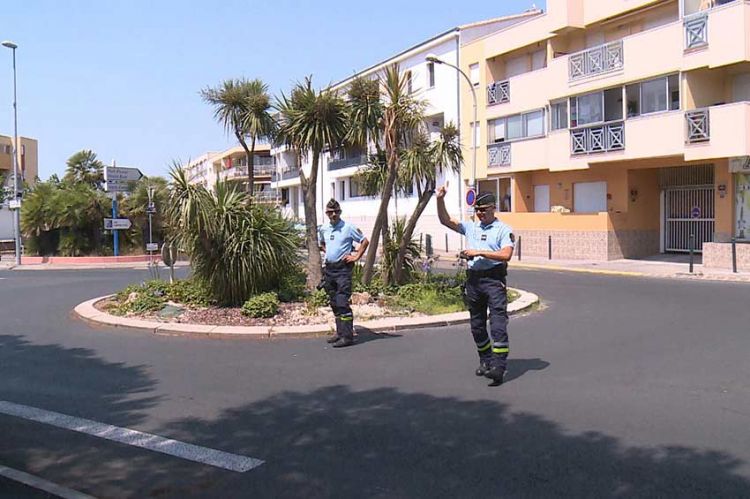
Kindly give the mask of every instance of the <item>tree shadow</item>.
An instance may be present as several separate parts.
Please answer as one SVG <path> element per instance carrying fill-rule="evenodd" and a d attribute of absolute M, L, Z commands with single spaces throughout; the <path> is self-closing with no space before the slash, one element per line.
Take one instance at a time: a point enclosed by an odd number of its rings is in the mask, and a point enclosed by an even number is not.
<path fill-rule="evenodd" d="M 490 497 L 747 497 L 750 493 L 750 482 L 737 471 L 743 461 L 724 452 L 683 447 L 636 447 L 623 444 L 617 438 L 596 432 L 572 434 L 551 421 L 533 414 L 511 412 L 507 404 L 493 401 L 470 401 L 403 392 L 388 388 L 355 392 L 343 386 L 327 386 L 310 393 L 286 392 L 225 413 L 213 421 L 187 419 L 169 426 L 171 432 L 182 439 L 266 460 L 260 467 L 242 474 L 222 472 L 200 496 L 225 497 L 240 495 L 244 497 Z M 167 497 L 183 497 L 197 494 L 188 488 L 179 486 L 164 492 Z M 528 366 L 542 365 L 534 359 Z M 202 474 L 217 473 L 203 468 Z"/>

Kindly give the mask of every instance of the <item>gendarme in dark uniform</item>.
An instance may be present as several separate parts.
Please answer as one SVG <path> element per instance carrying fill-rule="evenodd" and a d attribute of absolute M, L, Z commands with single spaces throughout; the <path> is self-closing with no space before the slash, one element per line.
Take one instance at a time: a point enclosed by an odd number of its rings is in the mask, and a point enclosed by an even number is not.
<path fill-rule="evenodd" d="M 322 224 L 319 229 L 319 240 L 321 247 L 325 252 L 325 258 L 324 277 L 322 286 L 328 294 L 331 307 L 336 319 L 336 334 L 327 340 L 336 348 L 348 346 L 353 344 L 353 315 L 350 303 L 352 288 L 352 273 L 355 262 L 361 258 L 368 245 L 368 241 L 359 229 L 353 225 L 344 221 L 340 218 L 341 208 L 337 200 L 331 199 L 326 206 L 326 214 L 329 218 L 329 223 Z M 359 245 L 354 253 L 354 243 Z"/>
<path fill-rule="evenodd" d="M 495 217 L 495 208 L 496 200 L 493 194 L 485 193 L 478 196 L 474 205 L 478 220 L 474 221 L 460 222 L 450 219 L 445 208 L 444 201 L 445 189 L 441 188 L 438 192 L 438 214 L 442 224 L 466 236 L 467 248 L 461 255 L 468 260 L 467 280 L 465 284 L 465 299 L 470 311 L 471 330 L 480 360 L 476 375 L 489 377 L 496 385 L 502 384 L 507 367 L 507 359 L 509 351 L 506 277 L 507 273 L 507 263 L 513 255 L 514 239 L 511 228 Z M 490 321 L 490 330 L 488 335 L 487 324 L 488 309 Z"/>

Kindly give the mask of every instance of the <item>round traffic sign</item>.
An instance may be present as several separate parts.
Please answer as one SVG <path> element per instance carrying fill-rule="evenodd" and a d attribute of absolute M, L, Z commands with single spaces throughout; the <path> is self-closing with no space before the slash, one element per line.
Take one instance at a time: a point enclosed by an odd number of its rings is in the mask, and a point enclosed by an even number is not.
<path fill-rule="evenodd" d="M 701 218 L 701 208 L 698 206 L 694 206 L 691 210 L 691 218 L 696 219 Z"/>
<path fill-rule="evenodd" d="M 476 192 L 473 188 L 469 188 L 466 193 L 466 204 L 469 206 L 473 206 L 476 200 Z"/>

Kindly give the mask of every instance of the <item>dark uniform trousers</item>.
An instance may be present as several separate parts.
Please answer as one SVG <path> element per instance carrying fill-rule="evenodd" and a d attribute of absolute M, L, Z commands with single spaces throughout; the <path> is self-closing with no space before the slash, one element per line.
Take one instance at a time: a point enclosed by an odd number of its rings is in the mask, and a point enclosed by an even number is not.
<path fill-rule="evenodd" d="M 470 322 L 472 334 L 481 360 L 491 366 L 498 366 L 504 370 L 507 366 L 507 359 L 509 351 L 509 340 L 507 331 L 508 319 L 507 306 L 506 267 L 504 263 L 490 270 L 478 271 L 468 270 L 465 288 L 465 299 L 470 311 Z M 490 331 L 488 336 L 487 325 L 488 309 L 490 320 Z"/>
<path fill-rule="evenodd" d="M 354 264 L 341 261 L 334 263 L 327 262 L 324 270 L 325 288 L 329 297 L 331 307 L 336 319 L 336 332 L 338 336 L 351 339 L 354 331 L 353 326 L 353 315 L 350 303 L 352 291 L 352 275 Z"/>

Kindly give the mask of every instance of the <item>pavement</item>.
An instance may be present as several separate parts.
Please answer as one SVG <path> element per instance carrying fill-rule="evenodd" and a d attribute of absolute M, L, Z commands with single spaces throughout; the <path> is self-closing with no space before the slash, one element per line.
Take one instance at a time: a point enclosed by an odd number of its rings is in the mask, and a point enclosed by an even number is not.
<path fill-rule="evenodd" d="M 663 279 L 511 268 L 508 285 L 538 293 L 542 309 L 510 319 L 511 352 L 507 382 L 496 389 L 474 375 L 476 355 L 466 324 L 366 335 L 357 346 L 336 351 L 319 338 L 275 338 L 259 341 L 145 334 L 125 327 L 91 326 L 70 315 L 73 306 L 91 297 L 106 295 L 149 276 L 145 270 L 98 270 L 0 273 L 0 402 L 1 466 L 96 497 L 222 498 L 229 497 L 352 497 L 375 498 L 452 497 L 750 497 L 750 372 L 747 304 L 750 300 L 750 287 L 742 283 Z M 0 476 L 0 497 L 45 497 L 35 485 L 22 485 Z M 203 458 L 217 455 L 264 462 L 245 471 L 228 469 Z M 144 445 L 165 440 L 191 452 L 166 453 Z"/>

